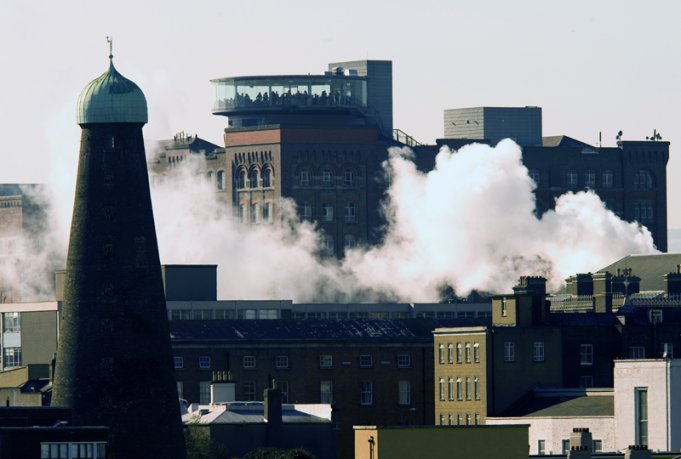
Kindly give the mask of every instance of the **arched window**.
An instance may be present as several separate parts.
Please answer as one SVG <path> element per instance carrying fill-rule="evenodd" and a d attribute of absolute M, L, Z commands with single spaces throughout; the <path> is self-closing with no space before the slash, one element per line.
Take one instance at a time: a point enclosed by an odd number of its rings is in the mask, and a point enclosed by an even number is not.
<path fill-rule="evenodd" d="M 214 180 L 214 172 L 211 170 L 207 172 L 207 179 L 210 184 L 212 184 Z"/>
<path fill-rule="evenodd" d="M 272 170 L 270 167 L 266 167 L 263 171 L 263 187 L 271 187 L 273 182 L 273 175 Z"/>
<path fill-rule="evenodd" d="M 344 185 L 347 186 L 353 186 L 354 180 L 354 175 L 352 170 L 348 168 L 347 167 L 344 171 Z"/>
<path fill-rule="evenodd" d="M 237 189 L 241 189 L 245 188 L 246 184 L 246 177 L 247 173 L 245 169 L 240 169 L 237 173 Z"/>
<path fill-rule="evenodd" d="M 636 189 L 643 190 L 649 190 L 653 189 L 654 185 L 653 177 L 650 171 L 644 169 L 640 169 L 634 178 L 634 184 Z"/>
<path fill-rule="evenodd" d="M 217 184 L 216 184 L 218 192 L 219 191 L 224 191 L 224 171 L 221 170 L 217 172 Z"/>
<path fill-rule="evenodd" d="M 258 204 L 252 204 L 251 207 L 250 217 L 251 223 L 258 223 L 259 221 L 259 208 Z"/>
<path fill-rule="evenodd" d="M 249 176 L 249 180 L 250 188 L 257 188 L 258 186 L 258 172 L 257 168 L 251 168 Z"/>

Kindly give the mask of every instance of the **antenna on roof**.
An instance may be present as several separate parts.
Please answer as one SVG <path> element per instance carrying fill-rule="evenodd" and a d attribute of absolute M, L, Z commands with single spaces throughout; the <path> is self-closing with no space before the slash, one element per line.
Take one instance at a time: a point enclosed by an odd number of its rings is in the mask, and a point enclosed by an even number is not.
<path fill-rule="evenodd" d="M 112 45 L 113 39 L 111 36 L 107 36 L 106 39 L 109 45 L 109 58 L 111 61 L 113 57 L 112 50 Z"/>

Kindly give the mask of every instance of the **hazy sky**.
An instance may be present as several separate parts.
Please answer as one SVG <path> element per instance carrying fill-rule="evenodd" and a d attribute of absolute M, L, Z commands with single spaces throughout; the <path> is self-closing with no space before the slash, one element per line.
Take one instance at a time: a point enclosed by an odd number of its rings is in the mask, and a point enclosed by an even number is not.
<path fill-rule="evenodd" d="M 449 1 L 439 0 L 403 1 L 249 1 L 201 0 L 196 2 L 120 0 L 112 2 L 69 0 L 47 2 L 0 0 L 0 125 L 4 134 L 1 149 L 0 182 L 44 182 L 75 169 L 79 130 L 75 122 L 75 104 L 82 87 L 106 70 L 108 50 L 105 35 L 114 36 L 114 62 L 121 73 L 139 84 L 147 96 L 151 120 L 144 133 L 148 139 L 166 138 L 183 129 L 219 144 L 226 119 L 211 115 L 213 78 L 257 74 L 322 73 L 328 62 L 364 58 L 393 60 L 394 126 L 429 144 L 443 134 L 443 109 L 484 105 L 505 106 L 542 106 L 544 135 L 566 134 L 595 145 L 601 130 L 604 146 L 614 146 L 616 131 L 623 130 L 625 140 L 643 139 L 657 129 L 671 143 L 671 158 L 668 165 L 669 227 L 681 227 L 681 162 L 676 153 L 681 144 L 681 46 L 681 2 L 677 1 Z"/>

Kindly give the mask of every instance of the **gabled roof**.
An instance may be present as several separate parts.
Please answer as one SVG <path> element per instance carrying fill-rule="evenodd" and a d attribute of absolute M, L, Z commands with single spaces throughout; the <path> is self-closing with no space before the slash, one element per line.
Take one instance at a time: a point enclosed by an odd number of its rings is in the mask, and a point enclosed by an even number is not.
<path fill-rule="evenodd" d="M 558 136 L 548 136 L 542 138 L 542 142 L 544 147 L 562 147 L 585 148 L 595 148 L 588 144 L 565 135 L 560 135 Z"/>
<path fill-rule="evenodd" d="M 461 326 L 484 325 L 489 324 L 490 319 L 439 319 L 390 319 L 306 320 L 238 320 L 170 321 L 171 340 L 175 342 L 190 341 L 205 341 L 238 342 L 267 341 L 282 342 L 308 341 L 327 342 L 331 341 L 384 342 L 432 342 L 432 332 L 435 328 Z"/>
<path fill-rule="evenodd" d="M 663 277 L 666 273 L 676 272 L 676 266 L 681 264 L 681 254 L 677 253 L 659 253 L 657 254 L 643 254 L 629 255 L 599 270 L 602 272 L 607 271 L 615 275 L 618 269 L 622 270 L 626 268 L 630 268 L 633 275 L 640 277 L 640 290 L 645 291 L 654 290 L 661 291 L 667 289 Z"/>

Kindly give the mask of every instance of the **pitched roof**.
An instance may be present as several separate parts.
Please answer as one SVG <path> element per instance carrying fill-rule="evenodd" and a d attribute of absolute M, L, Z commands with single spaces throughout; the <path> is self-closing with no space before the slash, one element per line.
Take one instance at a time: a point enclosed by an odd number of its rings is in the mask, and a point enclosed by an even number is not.
<path fill-rule="evenodd" d="M 563 147 L 586 148 L 593 148 L 593 146 L 568 136 L 562 135 L 557 136 L 548 136 L 542 138 L 542 143 L 543 147 Z"/>
<path fill-rule="evenodd" d="M 503 417 L 581 417 L 614 416 L 614 395 L 611 390 L 604 394 L 592 395 L 588 393 L 578 394 L 534 395 L 528 399 L 522 400 L 522 403 L 516 403 L 502 414 Z"/>
<path fill-rule="evenodd" d="M 665 283 L 663 277 L 666 273 L 676 272 L 677 265 L 681 264 L 681 254 L 677 253 L 660 253 L 656 254 L 639 254 L 629 255 L 599 270 L 602 272 L 607 271 L 614 275 L 618 269 L 622 270 L 626 268 L 631 269 L 632 274 L 641 278 L 640 285 L 640 290 L 644 291 L 657 290 L 661 291 L 666 289 Z"/>
<path fill-rule="evenodd" d="M 346 340 L 354 341 L 389 342 L 399 341 L 424 342 L 432 342 L 432 332 L 435 328 L 461 326 L 484 325 L 489 324 L 489 319 L 398 319 L 394 320 L 380 319 L 314 320 L 238 320 L 170 321 L 171 340 L 175 342 L 190 341 L 226 341 L 230 342 L 271 341 L 315 341 L 322 342 Z"/>

